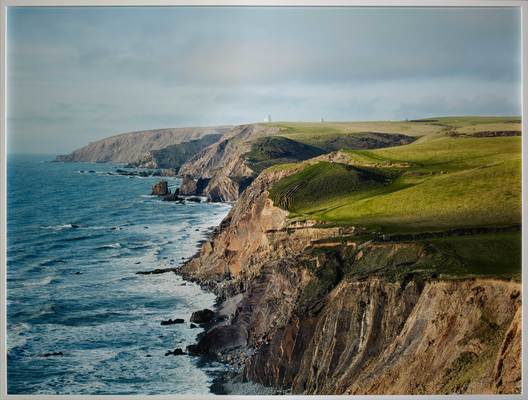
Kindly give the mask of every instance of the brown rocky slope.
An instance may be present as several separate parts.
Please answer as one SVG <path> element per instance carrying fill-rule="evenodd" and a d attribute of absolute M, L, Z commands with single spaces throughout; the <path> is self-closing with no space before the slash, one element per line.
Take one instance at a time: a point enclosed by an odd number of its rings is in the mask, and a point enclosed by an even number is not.
<path fill-rule="evenodd" d="M 206 148 L 194 156 L 181 167 L 179 173 L 184 179 L 181 189 L 182 193 L 190 195 L 194 194 L 207 196 L 211 201 L 236 201 L 246 185 L 242 184 L 252 178 L 253 172 L 244 159 L 244 155 L 250 151 L 251 141 L 257 138 L 278 133 L 278 128 L 270 126 L 256 124 L 237 126 L 226 134 L 216 143 Z M 194 182 L 199 179 L 205 182 L 203 189 L 197 192 Z"/>
<path fill-rule="evenodd" d="M 150 151 L 162 149 L 168 146 L 189 141 L 200 138 L 206 135 L 213 134 L 224 133 L 228 131 L 231 127 L 190 127 L 188 128 L 176 128 L 162 129 L 124 133 L 93 142 L 66 155 L 57 156 L 56 160 L 64 162 L 107 162 L 130 163 L 137 163 L 148 157 Z"/>
<path fill-rule="evenodd" d="M 182 267 L 182 274 L 214 290 L 225 303 L 233 307 L 228 320 L 209 330 L 191 350 L 197 353 L 212 353 L 229 362 L 239 369 L 238 378 L 306 394 L 518 393 L 520 389 L 521 295 L 519 282 L 486 278 L 459 278 L 441 275 L 425 267 L 442 261 L 426 244 L 418 242 L 379 242 L 364 239 L 362 232 L 352 228 L 318 226 L 311 222 L 299 223 L 288 220 L 286 211 L 274 206 L 267 191 L 271 183 L 295 170 L 266 170 L 243 193 L 210 241 L 204 244 L 199 254 Z"/>

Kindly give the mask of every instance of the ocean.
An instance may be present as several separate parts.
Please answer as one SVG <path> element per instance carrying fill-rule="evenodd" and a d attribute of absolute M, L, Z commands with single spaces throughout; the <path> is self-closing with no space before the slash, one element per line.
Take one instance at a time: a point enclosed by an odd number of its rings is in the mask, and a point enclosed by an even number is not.
<path fill-rule="evenodd" d="M 200 329 L 190 329 L 189 318 L 193 311 L 214 306 L 215 296 L 171 273 L 137 276 L 136 272 L 177 266 L 195 253 L 211 228 L 219 224 L 231 207 L 227 204 L 164 202 L 150 195 L 151 186 L 161 179 L 156 177 L 141 178 L 106 174 L 116 170 L 116 164 L 51 163 L 52 156 L 8 156 L 7 284 L 8 332 L 7 338 L 8 394 L 207 394 L 215 376 L 223 371 L 223 365 L 189 356 L 165 356 L 166 351 L 193 344 Z M 160 321 L 171 318 L 184 318 L 185 324 L 161 326 Z M 178 178 L 164 178 L 172 188 L 179 186 Z"/>

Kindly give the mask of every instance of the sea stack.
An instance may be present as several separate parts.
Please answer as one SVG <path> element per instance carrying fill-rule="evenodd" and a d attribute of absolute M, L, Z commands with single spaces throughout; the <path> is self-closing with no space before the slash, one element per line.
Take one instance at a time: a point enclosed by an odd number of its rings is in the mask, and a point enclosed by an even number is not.
<path fill-rule="evenodd" d="M 167 181 L 163 180 L 162 180 L 154 185 L 153 184 L 151 196 L 152 195 L 165 196 L 169 194 L 170 194 L 170 190 L 168 189 L 168 185 Z"/>

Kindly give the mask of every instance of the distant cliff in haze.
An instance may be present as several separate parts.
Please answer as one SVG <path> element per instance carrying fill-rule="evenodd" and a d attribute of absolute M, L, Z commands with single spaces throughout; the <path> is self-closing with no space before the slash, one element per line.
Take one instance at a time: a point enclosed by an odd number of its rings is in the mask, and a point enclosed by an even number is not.
<path fill-rule="evenodd" d="M 120 134 L 93 142 L 69 154 L 56 156 L 56 161 L 65 162 L 108 162 L 131 163 L 138 163 L 148 157 L 151 151 L 159 150 L 169 146 L 194 140 L 199 139 L 207 135 L 216 134 L 222 134 L 230 129 L 230 127 L 187 127 L 185 128 L 174 128 L 140 131 Z"/>

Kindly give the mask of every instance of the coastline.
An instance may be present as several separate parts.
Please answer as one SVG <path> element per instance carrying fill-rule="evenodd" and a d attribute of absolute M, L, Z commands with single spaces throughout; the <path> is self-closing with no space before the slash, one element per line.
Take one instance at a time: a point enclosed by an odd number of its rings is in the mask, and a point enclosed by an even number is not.
<path fill-rule="evenodd" d="M 292 393 L 288 390 L 271 387 L 244 379 L 243 374 L 245 363 L 250 355 L 251 350 L 247 345 L 241 346 L 233 350 L 211 354 L 193 351 L 207 333 L 216 328 L 230 323 L 235 314 L 237 305 L 241 298 L 242 294 L 233 297 L 227 298 L 216 290 L 217 286 L 212 282 L 194 278 L 183 272 L 182 268 L 193 259 L 199 257 L 204 244 L 213 241 L 215 236 L 220 230 L 229 213 L 216 225 L 209 227 L 207 232 L 199 242 L 195 254 L 183 262 L 180 266 L 159 272 L 149 271 L 142 271 L 141 274 L 156 273 L 167 273 L 172 272 L 181 277 L 184 281 L 197 284 L 204 291 L 215 295 L 215 302 L 212 309 L 214 316 L 209 323 L 200 325 L 203 330 L 197 335 L 194 343 L 185 349 L 191 357 L 196 357 L 202 362 L 216 361 L 224 365 L 224 370 L 215 375 L 210 386 L 211 394 L 220 395 L 287 395 Z M 229 202 L 230 210 L 235 206 L 236 202 Z"/>

